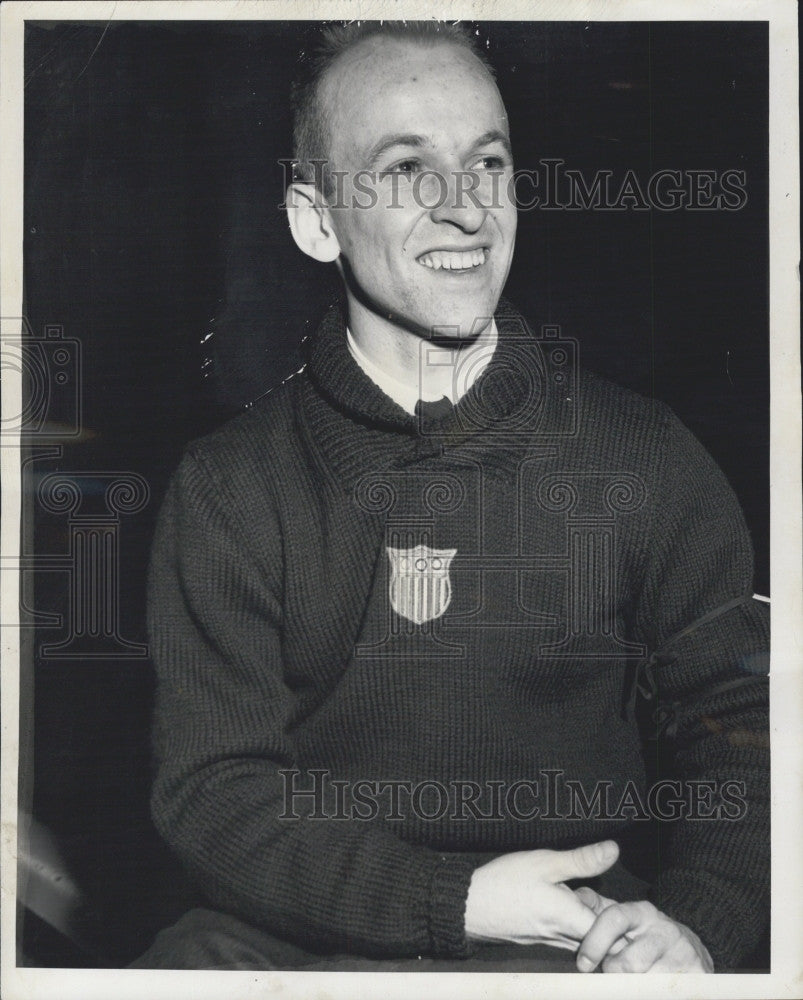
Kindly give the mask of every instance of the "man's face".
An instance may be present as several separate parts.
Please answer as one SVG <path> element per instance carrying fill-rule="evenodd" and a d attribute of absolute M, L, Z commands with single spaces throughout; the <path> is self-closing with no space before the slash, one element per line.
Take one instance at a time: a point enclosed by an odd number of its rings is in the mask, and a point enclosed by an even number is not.
<path fill-rule="evenodd" d="M 331 164 L 342 173 L 330 201 L 332 225 L 339 242 L 352 325 L 389 325 L 429 337 L 436 326 L 441 335 L 465 337 L 480 332 L 495 309 L 510 267 L 516 230 L 516 209 L 507 192 L 512 171 L 506 112 L 494 82 L 471 52 L 449 43 L 426 46 L 403 40 L 376 38 L 363 42 L 338 60 L 322 84 L 331 122 Z"/>

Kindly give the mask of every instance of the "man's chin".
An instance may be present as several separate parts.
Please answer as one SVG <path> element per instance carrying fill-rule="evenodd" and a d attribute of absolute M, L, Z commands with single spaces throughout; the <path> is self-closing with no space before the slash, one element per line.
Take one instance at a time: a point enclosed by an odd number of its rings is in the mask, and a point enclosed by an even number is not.
<path fill-rule="evenodd" d="M 497 306 L 499 296 L 479 299 L 475 302 L 460 301 L 442 302 L 427 310 L 426 320 L 418 331 L 431 339 L 446 341 L 474 340 L 489 328 Z"/>
<path fill-rule="evenodd" d="M 374 300 L 367 296 L 348 295 L 350 313 L 358 311 L 365 314 L 365 320 L 370 323 L 372 313 L 375 320 L 384 325 L 388 324 L 407 331 L 423 339 L 454 342 L 474 340 L 488 329 L 496 310 L 500 293 L 492 294 L 487 290 L 472 294 L 467 288 L 463 293 L 434 296 L 421 296 L 414 310 L 395 311 L 390 303 Z"/>

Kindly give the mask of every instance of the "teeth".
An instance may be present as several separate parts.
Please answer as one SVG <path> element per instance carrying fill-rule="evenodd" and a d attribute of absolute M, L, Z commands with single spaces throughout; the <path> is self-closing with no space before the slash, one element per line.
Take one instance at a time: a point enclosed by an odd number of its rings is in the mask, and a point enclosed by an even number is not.
<path fill-rule="evenodd" d="M 430 269 L 466 270 L 483 264 L 486 258 L 486 252 L 483 248 L 477 250 L 460 252 L 456 251 L 432 251 L 419 258 L 419 262 Z"/>

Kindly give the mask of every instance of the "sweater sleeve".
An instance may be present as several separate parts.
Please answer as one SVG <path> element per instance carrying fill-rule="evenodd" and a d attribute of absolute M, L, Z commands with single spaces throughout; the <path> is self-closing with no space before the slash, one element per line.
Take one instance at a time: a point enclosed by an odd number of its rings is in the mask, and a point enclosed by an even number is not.
<path fill-rule="evenodd" d="M 768 681 L 769 622 L 766 606 L 752 598 L 753 555 L 751 543 L 738 502 L 721 471 L 688 430 L 664 407 L 666 436 L 655 500 L 646 567 L 636 618 L 638 635 L 656 656 L 653 674 L 659 710 L 668 721 L 665 740 L 658 743 L 659 770 L 697 790 L 697 817 L 687 816 L 671 825 L 660 873 L 650 897 L 659 909 L 693 929 L 709 949 L 718 969 L 733 967 L 754 948 L 768 920 L 770 843 Z"/>
<path fill-rule="evenodd" d="M 282 677 L 282 548 L 278 527 L 273 552 L 256 552 L 238 519 L 236 498 L 227 494 L 227 482 L 214 482 L 198 452 L 187 454 L 173 480 L 163 506 L 153 548 L 149 586 L 149 630 L 158 679 L 154 731 L 157 771 L 151 803 L 156 826 L 197 880 L 213 905 L 316 951 L 340 950 L 373 956 L 462 955 L 468 951 L 464 928 L 465 902 L 474 865 L 467 858 L 404 842 L 381 821 L 317 819 L 308 814 L 284 818 L 284 780 L 279 772 L 296 764 L 288 724 L 295 696 Z"/>

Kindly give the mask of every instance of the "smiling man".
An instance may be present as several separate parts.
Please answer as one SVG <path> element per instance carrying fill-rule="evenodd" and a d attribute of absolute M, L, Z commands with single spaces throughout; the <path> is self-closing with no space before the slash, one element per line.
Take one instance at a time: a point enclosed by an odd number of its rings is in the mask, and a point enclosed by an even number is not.
<path fill-rule="evenodd" d="M 165 501 L 152 557 L 150 629 L 159 678 L 156 730 L 159 769 L 152 802 L 156 823 L 216 908 L 196 910 L 158 937 L 139 967 L 478 969 L 707 972 L 736 966 L 763 931 L 768 883 L 766 772 L 766 615 L 751 597 L 752 552 L 738 505 L 718 468 L 666 408 L 570 368 L 566 342 L 533 338 L 522 316 L 500 299 L 512 258 L 516 226 L 508 120 L 490 69 L 458 27 L 364 23 L 329 29 L 295 93 L 297 177 L 288 195 L 289 227 L 302 252 L 338 268 L 346 294 L 311 339 L 305 369 L 242 417 L 189 448 Z M 670 716 L 673 754 L 668 783 L 648 789 L 634 697 L 651 686 Z M 640 872 L 634 830 L 650 817 L 673 822 L 659 869 Z"/>
<path fill-rule="evenodd" d="M 292 230 L 302 249 L 322 260 L 338 260 L 346 281 L 350 330 L 362 349 L 380 358 L 389 355 L 395 364 L 412 355 L 417 363 L 419 338 L 432 336 L 433 324 L 447 326 L 460 338 L 478 334 L 478 317 L 492 317 L 511 265 L 516 226 L 516 209 L 498 175 L 513 174 L 506 113 L 494 81 L 469 48 L 452 44 L 418 44 L 376 36 L 344 51 L 323 82 L 322 92 L 307 113 L 319 116 L 326 131 L 328 149 L 316 149 L 307 136 L 315 133 L 302 116 L 297 129 L 301 165 L 328 151 L 327 164 L 342 178 L 337 205 L 327 219 L 316 211 L 290 211 Z M 374 183 L 374 203 L 362 208 L 357 181 Z M 293 192 L 300 201 L 311 197 L 303 186 Z"/>

